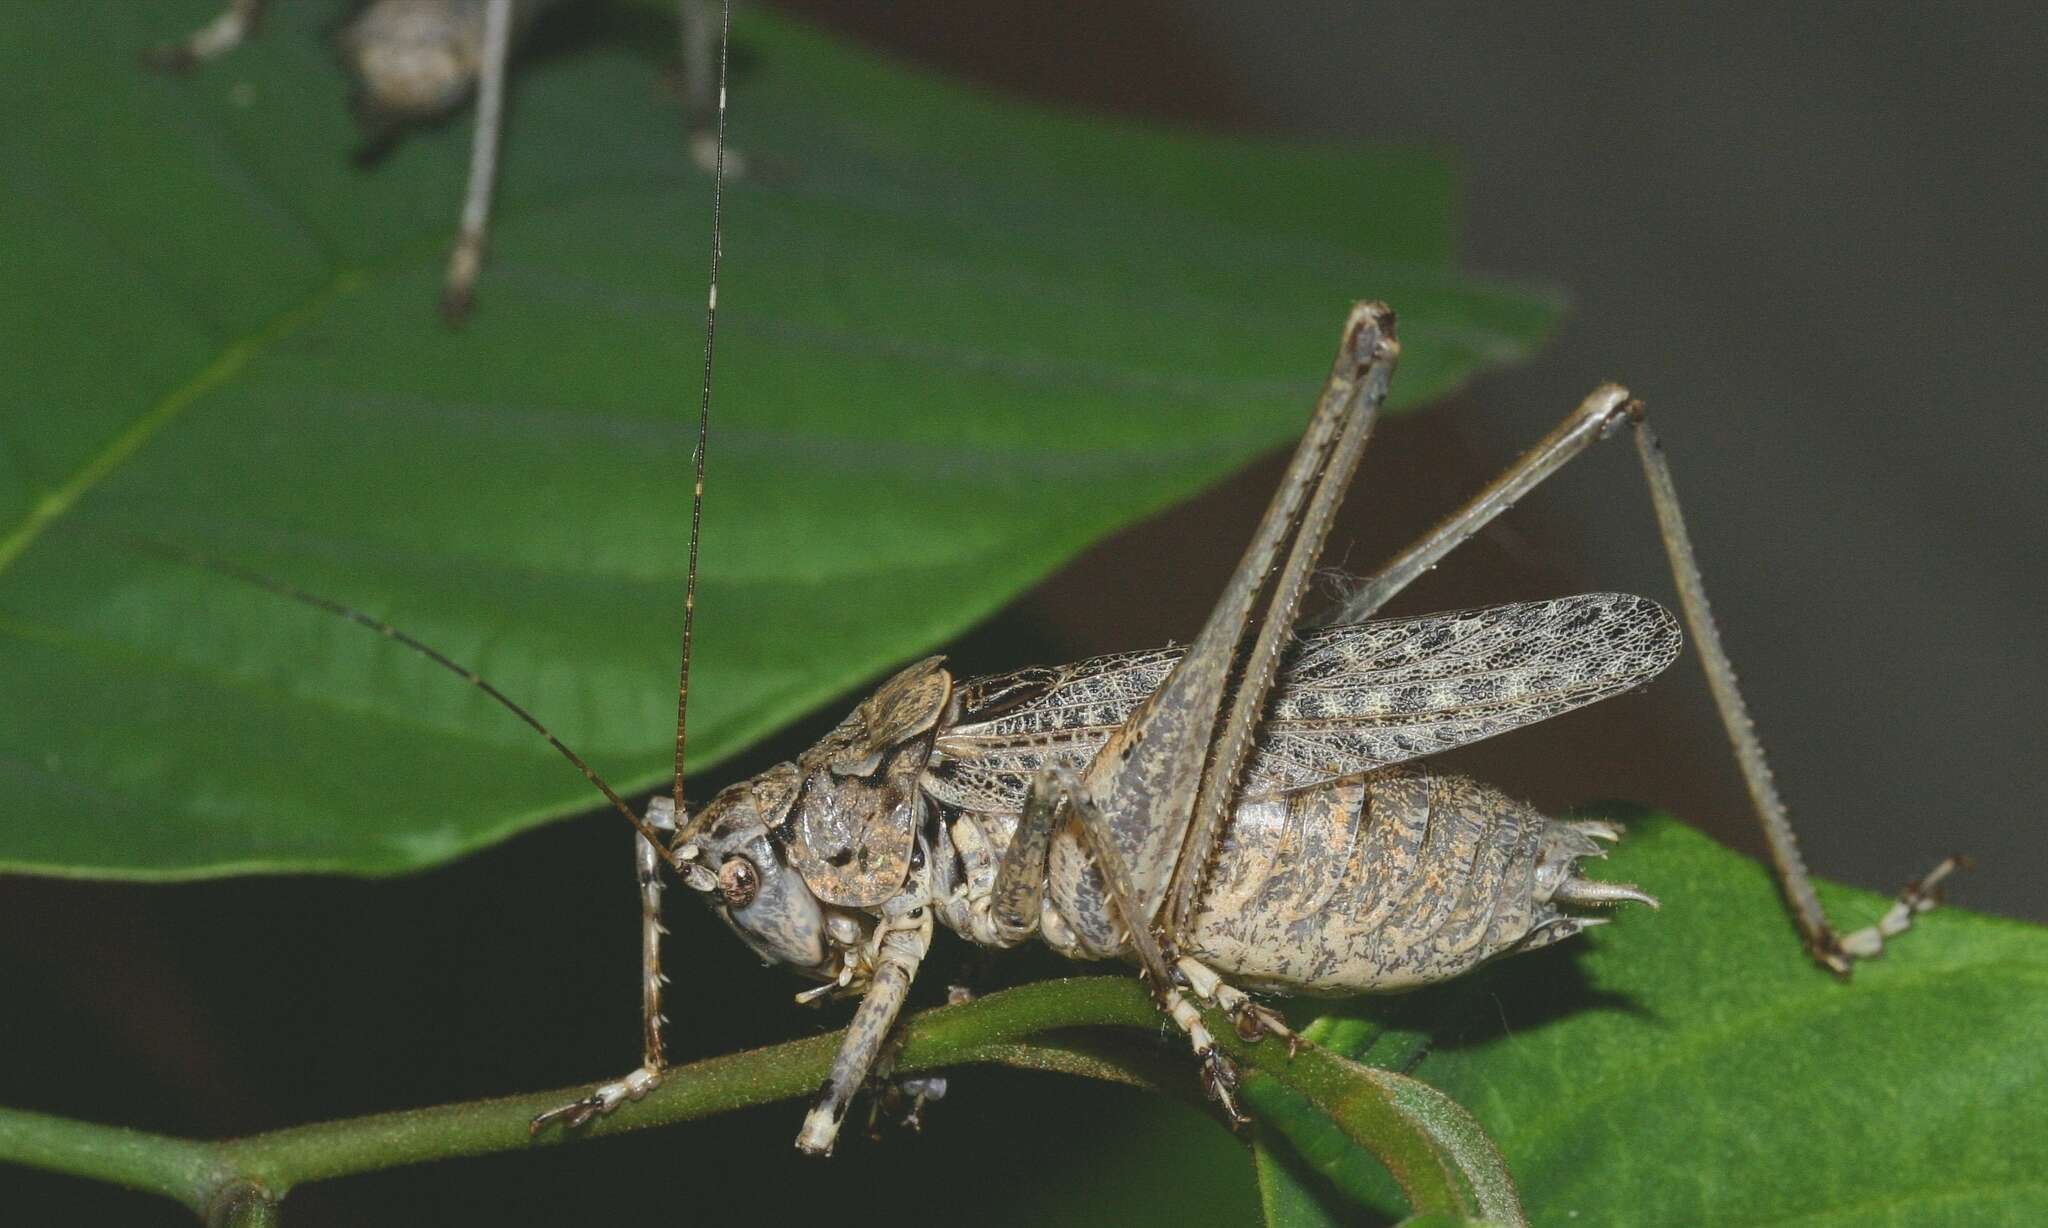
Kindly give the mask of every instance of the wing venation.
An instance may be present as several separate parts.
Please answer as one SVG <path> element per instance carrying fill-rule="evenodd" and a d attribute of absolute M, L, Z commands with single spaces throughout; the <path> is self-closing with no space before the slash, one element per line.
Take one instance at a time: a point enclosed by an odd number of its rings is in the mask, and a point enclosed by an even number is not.
<path fill-rule="evenodd" d="M 1284 665 L 1240 787 L 1246 797 L 1287 792 L 1479 741 L 1637 687 L 1667 668 L 1683 644 L 1677 621 L 1657 602 L 1623 593 L 1585 595 L 1323 629 L 1303 636 Z M 1166 648 L 971 680 L 960 687 L 961 718 L 941 735 L 925 787 L 944 803 L 984 812 L 1015 813 L 1031 776 L 1054 759 L 1082 765 L 1167 674 L 1183 649 Z"/>

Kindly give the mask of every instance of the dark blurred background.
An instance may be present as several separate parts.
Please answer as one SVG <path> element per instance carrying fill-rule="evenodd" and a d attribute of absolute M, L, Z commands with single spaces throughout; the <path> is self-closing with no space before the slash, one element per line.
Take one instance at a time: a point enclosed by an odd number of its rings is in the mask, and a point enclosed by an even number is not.
<path fill-rule="evenodd" d="M 1672 457 L 1715 604 L 1814 865 L 1827 875 L 1887 891 L 1954 849 L 1980 860 L 1954 893 L 1967 906 L 2048 920 L 2034 787 L 2040 770 L 2042 478 L 2042 135 L 2048 123 L 2037 63 L 2048 19 L 2021 5 L 1703 6 L 1172 2 L 976 6 L 921 0 L 885 5 L 781 4 L 891 54 L 1038 100 L 1216 129 L 1429 145 L 1453 152 L 1466 171 L 1469 267 L 1568 289 L 1575 306 L 1561 336 L 1534 364 L 1477 383 L 1452 403 L 1383 428 L 1335 541 L 1352 566 L 1367 570 L 1505 464 L 1601 379 L 1620 378 L 1649 400 Z M 573 1081 L 623 1070 L 635 1047 L 632 899 L 616 824 L 594 819 L 536 832 L 451 868 L 389 883 L 277 878 L 169 888 L 13 881 L 0 896 L 0 979 L 13 1061 L 0 1102 L 202 1136 Z M 922 1139 L 849 1144 L 833 1165 L 797 1165 L 788 1148 L 800 1113 L 789 1105 L 556 1154 L 504 1157 L 309 1187 L 288 1204 L 292 1224 L 628 1221 L 857 1222 L 915 1214 L 996 1223 L 1058 1222 L 1061 1192 L 1086 1187 L 1104 1223 L 1156 1215 L 1232 1223 L 1251 1213 L 1240 1171 L 1144 1207 L 1117 1174 L 1146 1155 L 1209 1138 L 1199 1120 L 1104 1089 L 998 1071 L 963 1076 Z M 1190 506 L 1105 544 L 952 651 L 969 673 L 1186 638 L 1199 622 L 1278 473 L 1276 458 Z M 1458 765 L 1553 809 L 1615 796 L 1667 807 L 1736 847 L 1755 848 L 1744 799 L 1695 667 L 1686 662 L 1649 690 L 1460 754 Z M 1611 587 L 1671 598 L 1630 449 L 1599 449 L 1402 597 L 1407 612 Z M 678 1051 L 699 1055 L 824 1029 L 840 1020 L 787 1007 L 791 985 L 680 908 L 681 980 L 711 991 L 675 1013 Z M 186 1223 L 170 1205 L 54 1177 L 0 1171 L 8 1208 L 60 1199 L 75 1222 Z M 722 770 L 716 784 L 793 752 L 834 713 Z M 1025 959 L 1005 980 L 1048 969 Z"/>
<path fill-rule="evenodd" d="M 1000 23 L 966 5 L 895 4 L 882 13 L 796 4 L 824 23 L 1028 96 L 1215 128 L 1424 145 L 1448 151 L 1466 172 L 1466 265 L 1487 273 L 1563 286 L 1573 305 L 1561 336 L 1531 365 L 1489 377 L 1446 406 L 1385 427 L 1333 542 L 1363 571 L 1413 537 L 1527 447 L 1602 379 L 1620 379 L 1647 400 L 1671 457 L 1717 613 L 1813 863 L 1832 876 L 1889 891 L 1949 850 L 1975 853 L 1981 868 L 1956 889 L 1973 906 L 2048 920 L 2034 784 L 2043 764 L 2042 552 L 2048 541 L 2044 413 L 2048 190 L 2037 148 L 2048 118 L 2037 53 L 2048 41 L 2043 12 L 2012 5 L 1715 6 L 1282 3 L 1147 0 L 1114 6 L 1008 5 Z M 1470 768 L 1554 808 L 1601 796 L 1656 802 L 1739 847 L 1760 849 L 1697 669 L 1689 661 L 1645 694 L 1473 750 Z M 1636 463 L 1626 443 L 1595 451 L 1401 598 L 1401 612 L 1615 587 L 1673 600 Z M 1201 504 L 1104 547 L 1024 605 L 1022 615 L 1092 651 L 1193 632 L 1279 472 L 1278 456 Z"/>

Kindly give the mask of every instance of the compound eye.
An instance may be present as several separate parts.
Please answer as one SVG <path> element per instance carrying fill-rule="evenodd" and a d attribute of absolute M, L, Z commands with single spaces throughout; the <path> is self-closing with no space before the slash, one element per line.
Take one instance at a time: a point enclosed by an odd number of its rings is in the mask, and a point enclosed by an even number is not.
<path fill-rule="evenodd" d="M 752 862 L 743 856 L 735 856 L 726 861 L 718 873 L 718 888 L 725 904 L 730 908 L 743 908 L 752 903 L 758 894 L 760 886 L 759 874 Z"/>

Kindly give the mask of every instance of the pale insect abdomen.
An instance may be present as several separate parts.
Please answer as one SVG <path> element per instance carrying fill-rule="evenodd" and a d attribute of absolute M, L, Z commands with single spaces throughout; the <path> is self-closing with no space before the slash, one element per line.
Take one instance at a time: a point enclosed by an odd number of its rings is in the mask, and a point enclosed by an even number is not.
<path fill-rule="evenodd" d="M 1588 830 L 1607 832 L 1602 826 L 1561 824 L 1488 786 L 1464 777 L 1394 767 L 1239 804 L 1215 857 L 1184 949 L 1242 986 L 1318 995 L 1400 990 L 1454 977 L 1493 957 L 1552 943 L 1579 931 L 1589 920 L 1563 912 L 1561 898 L 1587 882 L 1576 875 L 1576 859 L 1600 853 Z"/>
<path fill-rule="evenodd" d="M 1396 766 L 1240 802 L 1226 828 L 1183 950 L 1244 987 L 1325 996 L 1402 990 L 1454 977 L 1494 957 L 1550 944 L 1598 921 L 1566 912 L 1564 904 L 1647 898 L 1631 889 L 1579 877 L 1576 860 L 1600 854 L 1594 836 L 1612 837 L 1616 829 L 1601 823 L 1561 823 L 1470 778 Z M 1122 944 L 1102 938 L 1118 929 L 1070 829 L 1057 837 L 1039 936 L 1063 955 L 1083 960 L 1130 956 Z M 987 892 L 1016 823 L 1015 814 L 957 813 L 943 827 L 938 919 L 975 941 L 970 897 Z"/>

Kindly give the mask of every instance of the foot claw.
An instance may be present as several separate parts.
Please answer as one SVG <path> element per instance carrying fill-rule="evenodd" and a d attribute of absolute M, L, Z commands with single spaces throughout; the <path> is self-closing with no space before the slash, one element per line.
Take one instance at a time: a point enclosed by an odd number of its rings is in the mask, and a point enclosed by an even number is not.
<path fill-rule="evenodd" d="M 662 1080 L 662 1070 L 657 1067 L 644 1066 L 620 1080 L 599 1086 L 588 1096 L 536 1116 L 529 1123 L 529 1137 L 536 1135 L 547 1126 L 559 1122 L 569 1131 L 577 1130 L 595 1118 L 610 1113 L 628 1100 L 638 1101 L 659 1086 Z"/>
<path fill-rule="evenodd" d="M 1937 907 L 1943 900 L 1942 881 L 1957 870 L 1972 868 L 1967 856 L 1955 855 L 1944 860 L 1928 873 L 1903 888 L 1889 909 L 1875 924 L 1844 934 L 1829 929 L 1812 944 L 1812 953 L 1817 961 L 1844 979 L 1848 978 L 1857 960 L 1875 958 L 1883 953 L 1887 941 L 1909 930 L 1916 917 Z"/>
<path fill-rule="evenodd" d="M 930 1103 L 944 1099 L 948 1089 L 948 1079 L 943 1076 L 912 1076 L 886 1082 L 871 1100 L 867 1134 L 871 1140 L 881 1141 L 884 1121 L 893 1117 L 897 1125 L 922 1133 L 924 1109 Z"/>
<path fill-rule="evenodd" d="M 1289 1043 L 1291 1057 L 1298 1043 L 1294 1034 L 1279 1014 L 1247 998 L 1240 997 L 1231 1007 L 1230 1016 L 1239 1037 L 1248 1043 L 1253 1043 L 1268 1035 L 1284 1037 Z"/>
<path fill-rule="evenodd" d="M 1250 1124 L 1250 1120 L 1237 1106 L 1234 1094 L 1240 1080 L 1235 1064 L 1219 1049 L 1211 1047 L 1198 1052 L 1201 1085 L 1207 1097 L 1218 1103 L 1234 1127 Z"/>
<path fill-rule="evenodd" d="M 537 1115 L 529 1122 L 529 1136 L 536 1136 L 547 1126 L 558 1123 L 562 1124 L 565 1130 L 573 1132 L 589 1122 L 603 1109 L 603 1102 L 595 1095 Z"/>

